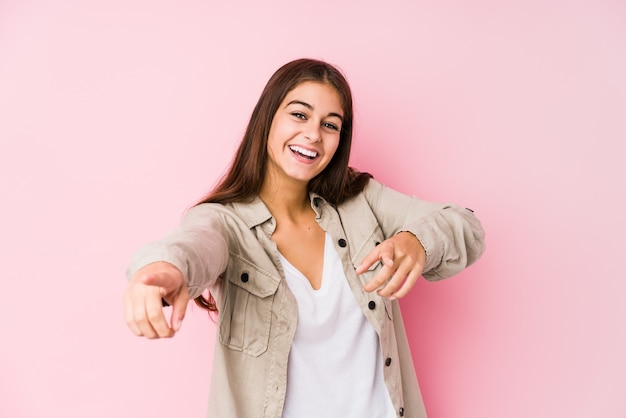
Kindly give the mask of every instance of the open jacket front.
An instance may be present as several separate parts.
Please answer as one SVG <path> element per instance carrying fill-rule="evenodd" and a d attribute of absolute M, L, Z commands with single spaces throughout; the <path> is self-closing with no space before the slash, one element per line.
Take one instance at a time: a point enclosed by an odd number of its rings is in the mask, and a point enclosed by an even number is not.
<path fill-rule="evenodd" d="M 196 297 L 208 288 L 216 299 L 219 309 L 219 326 L 213 364 L 208 416 L 223 418 L 281 417 L 285 399 L 289 351 L 297 325 L 298 311 L 295 299 L 285 281 L 276 245 L 270 238 L 277 224 L 264 203 L 258 197 L 249 203 L 197 205 L 187 213 L 180 226 L 162 240 L 144 246 L 135 256 L 127 273 L 129 278 L 140 268 L 152 262 L 165 261 L 175 265 L 186 279 L 192 297 Z M 378 334 L 384 363 L 384 379 L 398 416 L 421 418 L 426 416 L 414 369 L 398 302 L 362 291 L 362 286 L 374 276 L 380 265 L 376 264 L 366 273 L 357 276 L 355 270 L 363 259 L 377 244 L 402 231 L 409 231 L 419 238 L 427 254 L 423 276 L 429 280 L 439 280 L 457 273 L 480 257 L 483 251 L 484 232 L 471 211 L 455 205 L 430 203 L 398 193 L 371 179 L 361 194 L 335 207 L 316 194 L 309 195 L 318 225 L 331 235 L 353 293 L 363 313 Z"/>

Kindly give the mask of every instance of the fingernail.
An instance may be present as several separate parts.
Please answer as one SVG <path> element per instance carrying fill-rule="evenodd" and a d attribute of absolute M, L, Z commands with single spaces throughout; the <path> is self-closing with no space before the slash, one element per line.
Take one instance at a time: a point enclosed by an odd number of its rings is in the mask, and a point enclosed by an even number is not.
<path fill-rule="evenodd" d="M 177 331 L 178 332 L 181 328 L 182 324 L 182 320 L 180 320 L 176 322 L 175 327 L 175 331 Z"/>

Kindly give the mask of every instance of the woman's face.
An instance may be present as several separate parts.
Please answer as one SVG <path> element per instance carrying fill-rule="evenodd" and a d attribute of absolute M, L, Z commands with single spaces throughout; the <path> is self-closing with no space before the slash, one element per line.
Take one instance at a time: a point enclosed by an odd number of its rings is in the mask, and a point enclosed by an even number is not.
<path fill-rule="evenodd" d="M 332 85 L 310 81 L 299 84 L 287 94 L 275 114 L 270 129 L 268 139 L 268 161 L 265 179 L 284 180 L 307 183 L 322 171 L 328 165 L 339 145 L 343 114 L 341 98 L 336 90 Z"/>

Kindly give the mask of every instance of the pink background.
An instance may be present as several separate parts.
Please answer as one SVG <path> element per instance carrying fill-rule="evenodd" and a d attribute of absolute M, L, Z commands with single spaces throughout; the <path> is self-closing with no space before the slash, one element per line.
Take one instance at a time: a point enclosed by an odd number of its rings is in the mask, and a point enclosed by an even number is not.
<path fill-rule="evenodd" d="M 474 267 L 451 279 L 437 283 L 420 282 L 402 305 L 425 401 L 431 418 L 626 417 L 626 275 L 621 267 L 625 254 L 626 6 L 619 0 L 401 1 L 238 2 L 126 0 L 69 1 L 0 1 L 0 182 L 1 214 L 0 417 L 201 417 L 205 416 L 215 327 L 203 312 L 191 307 L 180 334 L 172 340 L 149 341 L 134 337 L 123 323 L 121 296 L 125 287 L 124 271 L 133 252 L 143 243 L 160 236 L 177 224 L 184 210 L 208 190 L 227 165 L 261 89 L 273 71 L 288 60 L 303 56 L 325 59 L 343 68 L 354 90 L 357 123 L 353 164 L 397 189 L 434 201 L 454 201 L 474 209 L 486 228 L 488 251 Z"/>

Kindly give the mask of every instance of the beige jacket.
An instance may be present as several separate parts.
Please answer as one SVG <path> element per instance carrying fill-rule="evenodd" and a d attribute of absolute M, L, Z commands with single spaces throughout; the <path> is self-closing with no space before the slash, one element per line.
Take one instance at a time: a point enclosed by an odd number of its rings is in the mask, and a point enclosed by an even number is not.
<path fill-rule="evenodd" d="M 129 278 L 141 267 L 156 261 L 167 261 L 180 269 L 187 281 L 192 297 L 198 296 L 208 287 L 217 300 L 219 309 L 218 338 L 214 355 L 208 417 L 230 418 L 281 417 L 286 392 L 287 364 L 298 315 L 296 302 L 286 283 L 275 244 L 270 238 L 275 228 L 275 221 L 262 201 L 257 197 L 250 204 L 202 204 L 191 209 L 183 219 L 181 225 L 164 239 L 147 245 L 136 254 L 127 272 Z M 363 193 L 335 208 L 319 196 L 311 193 L 311 204 L 316 213 L 318 224 L 332 236 L 351 288 L 364 314 L 379 335 L 384 365 L 384 378 L 398 416 L 421 418 L 426 416 L 414 369 L 398 303 L 361 290 L 362 286 L 372 278 L 379 265 L 359 277 L 354 271 L 360 262 L 377 244 L 401 231 L 409 231 L 418 237 L 427 253 L 423 277 L 429 280 L 439 280 L 457 273 L 480 257 L 483 251 L 484 232 L 471 211 L 457 206 L 430 203 L 400 194 L 371 179 Z"/>

